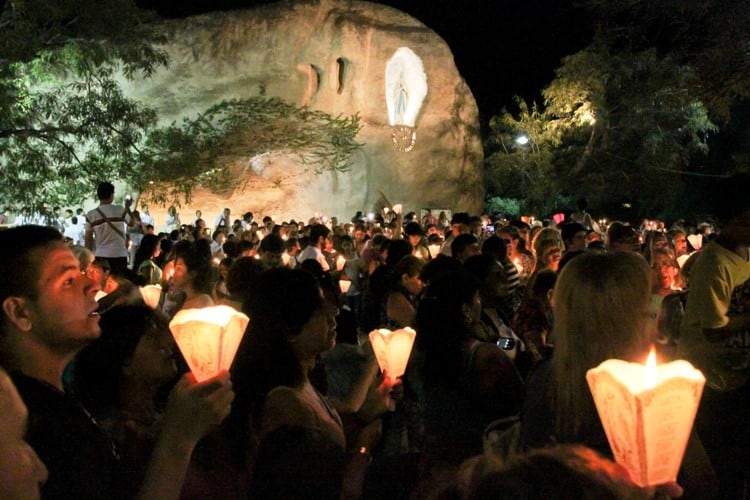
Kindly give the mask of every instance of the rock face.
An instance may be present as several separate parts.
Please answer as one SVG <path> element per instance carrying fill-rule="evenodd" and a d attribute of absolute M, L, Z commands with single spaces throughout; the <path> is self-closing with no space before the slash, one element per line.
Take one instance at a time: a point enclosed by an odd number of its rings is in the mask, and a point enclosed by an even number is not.
<path fill-rule="evenodd" d="M 228 158 L 242 173 L 245 187 L 217 194 L 207 189 L 197 189 L 189 206 L 182 208 L 184 223 L 195 209 L 201 209 L 209 225 L 224 206 L 232 208 L 233 216 L 248 211 L 281 219 L 296 218 L 305 220 L 315 212 L 347 220 L 358 210 L 371 211 L 381 192 L 393 203 L 402 203 L 406 211 L 440 207 L 477 213 L 483 205 L 482 152 L 479 134 L 478 110 L 473 95 L 458 72 L 448 45 L 434 32 L 415 19 L 395 9 L 368 2 L 325 0 L 308 2 L 278 3 L 243 11 L 219 12 L 166 23 L 173 40 L 166 48 L 171 58 L 169 67 L 143 82 L 123 82 L 127 94 L 157 109 L 165 123 L 192 116 L 225 99 L 240 99 L 263 95 L 337 115 L 360 115 L 362 128 L 356 140 L 364 144 L 349 171 L 316 174 L 297 164 L 293 156 L 271 150 L 249 169 L 250 155 Z M 422 61 L 429 88 L 416 120 L 416 143 L 410 152 L 401 152 L 394 149 L 386 104 L 385 71 L 387 63 L 399 47 L 409 47 Z M 163 221 L 164 211 L 154 206 L 152 212 Z"/>

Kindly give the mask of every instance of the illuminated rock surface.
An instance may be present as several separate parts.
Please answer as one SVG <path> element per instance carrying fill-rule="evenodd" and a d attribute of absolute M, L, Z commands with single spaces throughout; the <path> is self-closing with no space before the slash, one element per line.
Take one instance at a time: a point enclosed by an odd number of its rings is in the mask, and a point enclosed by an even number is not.
<path fill-rule="evenodd" d="M 213 13 L 166 23 L 175 36 L 167 49 L 171 58 L 170 66 L 147 81 L 126 84 L 126 93 L 158 109 L 165 124 L 194 115 L 225 99 L 248 98 L 262 94 L 336 115 L 360 115 L 362 128 L 357 138 L 364 146 L 355 157 L 351 171 L 315 174 L 287 154 L 272 151 L 253 162 L 250 154 L 232 153 L 222 158 L 245 183 L 245 188 L 216 193 L 200 188 L 190 204 L 181 208 L 183 222 L 191 222 L 194 209 L 201 209 L 209 225 L 225 205 L 233 210 L 233 219 L 248 210 L 281 218 L 307 218 L 317 212 L 347 220 L 358 210 L 371 211 L 381 190 L 393 203 L 403 203 L 405 211 L 431 207 L 480 212 L 483 203 L 482 158 L 477 107 L 472 93 L 457 70 L 449 47 L 435 32 L 403 12 L 373 3 L 323 0 L 319 2 L 280 3 L 250 10 Z M 412 151 L 405 153 L 394 150 L 385 99 L 385 66 L 397 49 L 406 46 L 422 59 L 429 89 L 416 122 L 417 141 Z M 166 210 L 153 206 L 151 212 L 163 223 Z M 253 139 L 247 134 L 232 138 L 236 145 Z"/>

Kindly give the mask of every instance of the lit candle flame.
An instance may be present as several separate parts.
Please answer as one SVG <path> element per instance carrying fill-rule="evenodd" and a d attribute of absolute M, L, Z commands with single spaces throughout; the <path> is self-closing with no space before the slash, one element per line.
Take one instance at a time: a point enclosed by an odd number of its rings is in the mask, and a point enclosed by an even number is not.
<path fill-rule="evenodd" d="M 645 384 L 647 389 L 650 389 L 656 386 L 656 359 L 655 350 L 653 346 L 652 346 L 645 365 Z"/>
<path fill-rule="evenodd" d="M 517 257 L 513 259 L 513 263 L 519 273 L 521 273 L 523 270 L 523 265 L 520 260 L 521 259 Z"/>

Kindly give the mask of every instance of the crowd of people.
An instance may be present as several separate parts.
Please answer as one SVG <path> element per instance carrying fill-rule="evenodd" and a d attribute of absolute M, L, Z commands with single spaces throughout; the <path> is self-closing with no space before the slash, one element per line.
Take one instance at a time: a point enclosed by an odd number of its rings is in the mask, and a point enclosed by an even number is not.
<path fill-rule="evenodd" d="M 199 211 L 189 225 L 181 223 L 176 210 L 170 208 L 165 230 L 157 233 L 146 206 L 138 214 L 129 198 L 115 205 L 113 184 L 98 185 L 99 206 L 85 214 L 82 238 L 69 238 L 66 226 L 26 221 L 0 232 L 0 367 L 0 496 L 8 498 L 422 498 L 650 498 L 656 494 L 689 498 L 743 498 L 748 468 L 747 383 L 750 361 L 750 210 L 748 177 L 738 176 L 721 184 L 713 225 L 600 223 L 587 214 L 585 200 L 564 222 L 543 224 L 462 213 L 417 216 L 386 209 L 370 218 L 359 212 L 350 220 L 256 221 L 249 211 L 234 221 L 228 207 L 208 226 Z M 613 456 L 584 377 L 587 370 L 610 358 L 642 362 L 653 345 L 663 360 L 686 357 L 706 374 L 707 386 L 677 481 L 646 490 L 635 486 Z M 230 371 L 197 383 L 169 333 L 168 322 L 178 311 L 222 304 L 239 309 L 251 318 Z M 415 328 L 417 338 L 404 376 L 394 379 L 380 371 L 366 334 L 375 328 Z M 159 285 L 158 300 L 146 301 L 143 288 Z"/>

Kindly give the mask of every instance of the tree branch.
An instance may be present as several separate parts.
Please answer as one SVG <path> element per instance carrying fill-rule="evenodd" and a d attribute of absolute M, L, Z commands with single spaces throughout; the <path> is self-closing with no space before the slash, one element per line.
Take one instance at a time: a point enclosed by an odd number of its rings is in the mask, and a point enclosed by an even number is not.
<path fill-rule="evenodd" d="M 79 129 L 75 128 L 62 128 L 52 127 L 54 128 L 36 129 L 12 129 L 0 130 L 0 139 L 3 139 L 11 137 L 28 138 L 42 138 L 55 133 L 64 133 L 73 134 Z"/>

